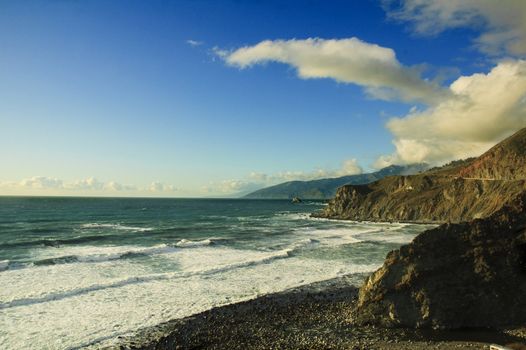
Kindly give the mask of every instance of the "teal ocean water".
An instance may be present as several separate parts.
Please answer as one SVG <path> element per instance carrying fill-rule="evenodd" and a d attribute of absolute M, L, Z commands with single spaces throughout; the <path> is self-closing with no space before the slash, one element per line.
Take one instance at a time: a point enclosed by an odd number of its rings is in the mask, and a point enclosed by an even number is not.
<path fill-rule="evenodd" d="M 324 207 L 322 202 L 291 203 L 286 201 L 207 199 L 46 198 L 0 197 L 0 341 L 0 349 L 68 349 L 112 343 L 121 335 L 174 318 L 184 317 L 213 307 L 247 299 L 301 285 L 354 273 L 358 284 L 364 273 L 373 271 L 381 265 L 387 252 L 409 241 L 427 227 L 422 225 L 344 222 L 309 218 L 311 213 Z"/>

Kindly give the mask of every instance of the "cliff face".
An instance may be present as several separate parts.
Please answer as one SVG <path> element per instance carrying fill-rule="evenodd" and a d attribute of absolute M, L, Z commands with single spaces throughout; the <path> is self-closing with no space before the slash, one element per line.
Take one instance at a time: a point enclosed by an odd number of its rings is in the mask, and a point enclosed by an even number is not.
<path fill-rule="evenodd" d="M 507 180 L 520 179 L 526 179 L 526 129 L 523 129 L 495 146 L 478 158 L 469 165 L 459 171 L 459 176 L 467 178 L 479 178 Z"/>
<path fill-rule="evenodd" d="M 314 216 L 330 218 L 358 220 L 387 221 L 446 222 L 459 222 L 487 216 L 501 208 L 503 204 L 512 199 L 526 188 L 526 129 L 524 129 L 500 143 L 478 158 L 452 164 L 439 169 L 432 169 L 422 174 L 410 176 L 392 176 L 367 185 L 354 186 L 350 185 L 339 188 L 334 198 L 323 212 Z"/>
<path fill-rule="evenodd" d="M 439 176 L 417 175 L 415 176 L 399 176 L 387 178 L 369 185 L 353 186 L 345 186 L 339 189 L 335 197 L 320 216 L 339 219 L 379 221 L 443 222 L 459 222 L 487 216 L 499 209 L 504 203 L 523 191 L 526 187 L 526 180 L 505 181 L 501 180 L 477 180 Z"/>
<path fill-rule="evenodd" d="M 526 192 L 487 218 L 459 224 L 446 224 L 421 234 L 411 243 L 389 254 L 383 266 L 368 278 L 360 290 L 358 305 L 352 313 L 353 322 L 360 324 L 375 324 L 383 326 L 399 326 L 445 328 L 480 327 L 493 327 L 525 324 L 526 317 Z"/>

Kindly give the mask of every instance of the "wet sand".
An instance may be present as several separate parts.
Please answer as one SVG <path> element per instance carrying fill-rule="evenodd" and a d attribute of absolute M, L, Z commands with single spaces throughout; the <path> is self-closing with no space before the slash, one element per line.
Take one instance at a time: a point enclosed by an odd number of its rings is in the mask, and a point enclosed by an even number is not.
<path fill-rule="evenodd" d="M 355 327 L 350 322 L 350 310 L 357 299 L 357 288 L 351 285 L 351 277 L 344 277 L 291 289 L 283 292 L 262 296 L 252 300 L 219 307 L 188 317 L 167 322 L 154 327 L 140 330 L 133 336 L 121 338 L 119 344 L 109 348 L 114 349 L 355 349 L 407 349 L 411 350 L 430 349 L 489 349 L 490 344 L 506 345 L 518 349 L 526 349 L 512 344 L 526 343 L 526 328 L 507 331 L 484 330 L 454 331 L 438 331 L 406 329 L 388 329 L 369 326 Z"/>

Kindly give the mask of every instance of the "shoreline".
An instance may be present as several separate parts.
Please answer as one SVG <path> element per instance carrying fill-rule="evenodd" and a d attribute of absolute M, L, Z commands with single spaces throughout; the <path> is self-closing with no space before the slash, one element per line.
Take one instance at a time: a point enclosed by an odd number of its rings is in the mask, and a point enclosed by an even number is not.
<path fill-rule="evenodd" d="M 221 306 L 184 318 L 171 320 L 152 327 L 141 329 L 132 335 L 120 337 L 117 343 L 109 345 L 93 344 L 88 348 L 119 349 L 184 349 L 199 348 L 222 349 L 261 349 L 276 348 L 299 349 L 407 349 L 411 350 L 438 349 L 488 349 L 490 344 L 498 344 L 502 345 L 525 342 L 526 336 L 526 329 L 502 330 L 468 330 L 442 331 L 396 328 L 382 328 L 371 326 L 355 326 L 350 323 L 350 311 L 357 299 L 358 287 L 351 283 L 356 283 L 357 275 L 349 275 L 292 288 L 279 292 L 256 297 L 250 300 Z M 360 274 L 362 278 L 369 274 Z"/>
<path fill-rule="evenodd" d="M 362 223 L 374 223 L 397 224 L 404 224 L 427 225 L 434 225 L 439 226 L 443 224 L 450 223 L 456 223 L 458 222 L 446 221 L 435 221 L 403 220 L 394 220 L 390 221 L 369 219 L 368 220 L 351 218 L 340 216 L 328 216 L 318 215 L 317 213 L 313 213 L 308 217 L 316 219 L 322 219 L 332 221 L 340 221 Z"/>

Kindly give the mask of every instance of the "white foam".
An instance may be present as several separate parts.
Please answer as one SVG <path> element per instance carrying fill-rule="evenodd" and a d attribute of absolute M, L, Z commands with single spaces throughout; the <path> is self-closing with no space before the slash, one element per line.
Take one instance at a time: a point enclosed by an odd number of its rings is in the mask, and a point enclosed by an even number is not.
<path fill-rule="evenodd" d="M 73 258 L 79 262 L 100 262 L 116 260 L 128 255 L 136 254 L 144 255 L 167 254 L 175 252 L 177 248 L 165 244 L 161 244 L 150 247 L 130 246 L 70 246 L 50 247 L 34 249 L 30 252 L 33 261 L 52 260 L 60 261 L 59 259 L 68 257 Z"/>
<path fill-rule="evenodd" d="M 0 271 L 2 271 L 8 269 L 9 264 L 9 260 L 0 260 Z"/>
<path fill-rule="evenodd" d="M 318 259 L 316 254 L 302 254 L 306 250 L 346 245 L 383 235 L 392 238 L 403 236 L 397 225 L 363 224 L 333 225 L 330 229 L 313 227 L 294 230 L 289 234 L 269 237 L 268 250 L 236 249 L 221 245 L 211 245 L 212 239 L 197 241 L 182 240 L 177 243 L 150 247 L 126 246 L 82 246 L 35 249 L 32 253 L 35 259 L 76 256 L 79 263 L 36 266 L 31 268 L 7 270 L 0 273 L 0 348 L 5 349 L 37 349 L 43 346 L 50 349 L 76 348 L 102 341 L 107 345 L 113 344 L 116 337 L 175 318 L 180 318 L 221 305 L 253 298 L 260 295 L 348 274 L 373 271 L 381 265 L 382 259 L 365 264 L 353 264 L 347 259 Z M 149 259 L 119 259 L 126 253 L 148 254 Z"/>
<path fill-rule="evenodd" d="M 351 265 L 342 261 L 330 262 L 290 257 L 286 251 L 262 252 L 221 248 L 200 247 L 175 254 L 182 268 L 180 272 L 152 274 L 142 267 L 128 261 L 106 262 L 99 264 L 73 264 L 45 266 L 38 269 L 13 270 L 0 274 L 0 284 L 9 290 L 1 289 L 3 306 L 0 322 L 0 343 L 6 349 L 38 349 L 44 344 L 51 349 L 61 349 L 89 345 L 95 341 L 107 339 L 111 342 L 117 335 L 126 334 L 140 328 L 154 325 L 169 319 L 183 317 L 220 305 L 249 299 L 261 295 L 354 272 L 365 272 L 375 270 L 376 265 Z M 40 300 L 20 297 L 34 293 L 35 288 L 40 290 Z M 6 301 L 6 294 L 18 296 L 16 300 Z M 106 275 L 115 268 L 120 276 Z M 48 293 L 54 287 L 55 293 Z"/>
<path fill-rule="evenodd" d="M 279 219 L 286 220 L 307 220 L 309 219 L 311 214 L 307 212 L 301 213 L 290 213 L 287 212 L 283 213 L 279 213 L 275 214 L 275 217 Z"/>
<path fill-rule="evenodd" d="M 198 241 L 193 241 L 185 239 L 183 239 L 176 243 L 176 246 L 181 247 L 189 247 L 206 246 L 212 244 L 212 241 L 209 239 L 202 240 Z"/>
<path fill-rule="evenodd" d="M 117 230 L 121 230 L 135 232 L 144 232 L 151 231 L 154 229 L 149 227 L 144 227 L 128 226 L 119 224 L 97 223 L 89 223 L 81 225 L 82 228 L 89 229 L 108 228 Z"/>

